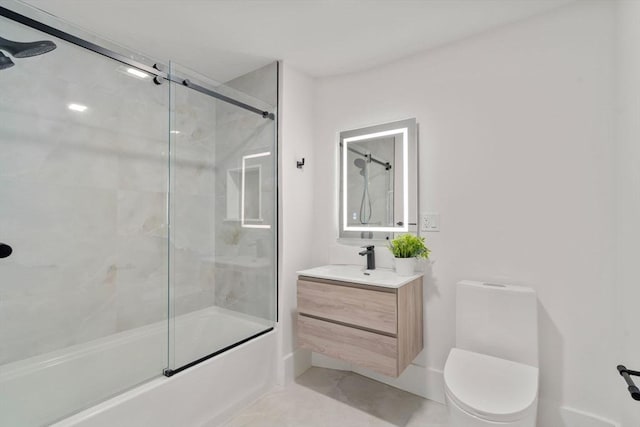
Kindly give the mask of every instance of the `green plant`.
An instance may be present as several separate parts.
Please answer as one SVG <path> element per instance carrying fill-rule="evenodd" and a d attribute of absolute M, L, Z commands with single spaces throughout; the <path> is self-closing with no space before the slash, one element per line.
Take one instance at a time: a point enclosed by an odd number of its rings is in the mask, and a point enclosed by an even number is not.
<path fill-rule="evenodd" d="M 411 258 L 415 257 L 420 258 L 429 258 L 430 251 L 425 244 L 425 238 L 416 236 L 412 234 L 404 234 L 390 241 L 389 246 L 390 250 L 396 258 Z"/>

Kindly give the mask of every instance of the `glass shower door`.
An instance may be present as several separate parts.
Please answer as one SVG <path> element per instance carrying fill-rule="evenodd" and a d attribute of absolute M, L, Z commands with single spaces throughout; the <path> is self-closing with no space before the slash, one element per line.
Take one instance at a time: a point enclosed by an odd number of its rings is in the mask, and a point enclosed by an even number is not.
<path fill-rule="evenodd" d="M 55 43 L 56 49 L 42 55 L 22 58 L 18 55 L 7 57 L 15 64 L 0 71 L 0 241 L 13 248 L 13 253 L 0 261 L 0 426 L 43 426 L 161 374 L 167 363 L 167 231 L 166 227 L 169 85 L 158 86 L 143 72 L 4 18 L 0 18 L 0 37 L 21 42 L 46 40 Z"/>
<path fill-rule="evenodd" d="M 179 78 L 177 83 L 171 83 L 172 123 L 171 127 L 170 256 L 170 339 L 169 368 L 165 374 L 170 375 L 271 329 L 275 321 L 276 289 L 276 117 L 267 117 L 216 97 L 222 95 L 274 114 L 274 106 L 230 87 L 210 80 L 178 65 L 172 63 L 171 74 Z M 257 89 L 276 92 L 276 63 L 267 70 L 244 77 Z M 187 78 L 189 87 L 179 82 Z"/>

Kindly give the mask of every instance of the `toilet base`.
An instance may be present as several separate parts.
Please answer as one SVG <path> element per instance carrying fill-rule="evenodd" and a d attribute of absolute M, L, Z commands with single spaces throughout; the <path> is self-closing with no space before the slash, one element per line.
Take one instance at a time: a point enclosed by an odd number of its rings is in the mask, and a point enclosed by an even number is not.
<path fill-rule="evenodd" d="M 449 426 L 452 427 L 536 427 L 536 411 L 533 411 L 533 414 L 525 419 L 508 422 L 500 422 L 487 420 L 479 418 L 477 416 L 470 414 L 458 406 L 449 396 L 447 392 L 445 392 L 445 397 L 449 418 Z"/>

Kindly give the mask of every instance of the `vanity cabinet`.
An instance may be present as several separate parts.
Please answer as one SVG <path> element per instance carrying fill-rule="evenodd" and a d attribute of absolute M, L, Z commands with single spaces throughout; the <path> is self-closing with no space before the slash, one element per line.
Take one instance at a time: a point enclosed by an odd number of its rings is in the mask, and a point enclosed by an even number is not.
<path fill-rule="evenodd" d="M 389 287 L 355 283 L 303 276 L 299 276 L 297 284 L 298 310 L 298 343 L 300 347 L 354 364 L 391 377 L 398 377 L 423 348 L 423 301 L 422 277 L 418 277 L 398 287 Z"/>

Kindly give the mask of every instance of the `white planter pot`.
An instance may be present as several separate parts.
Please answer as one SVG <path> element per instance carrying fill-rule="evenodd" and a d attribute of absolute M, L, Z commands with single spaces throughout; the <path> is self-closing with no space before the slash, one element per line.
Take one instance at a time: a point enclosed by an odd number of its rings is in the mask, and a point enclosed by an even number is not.
<path fill-rule="evenodd" d="M 395 264 L 395 270 L 398 275 L 405 276 L 409 276 L 414 275 L 415 271 L 416 258 L 394 258 Z"/>

